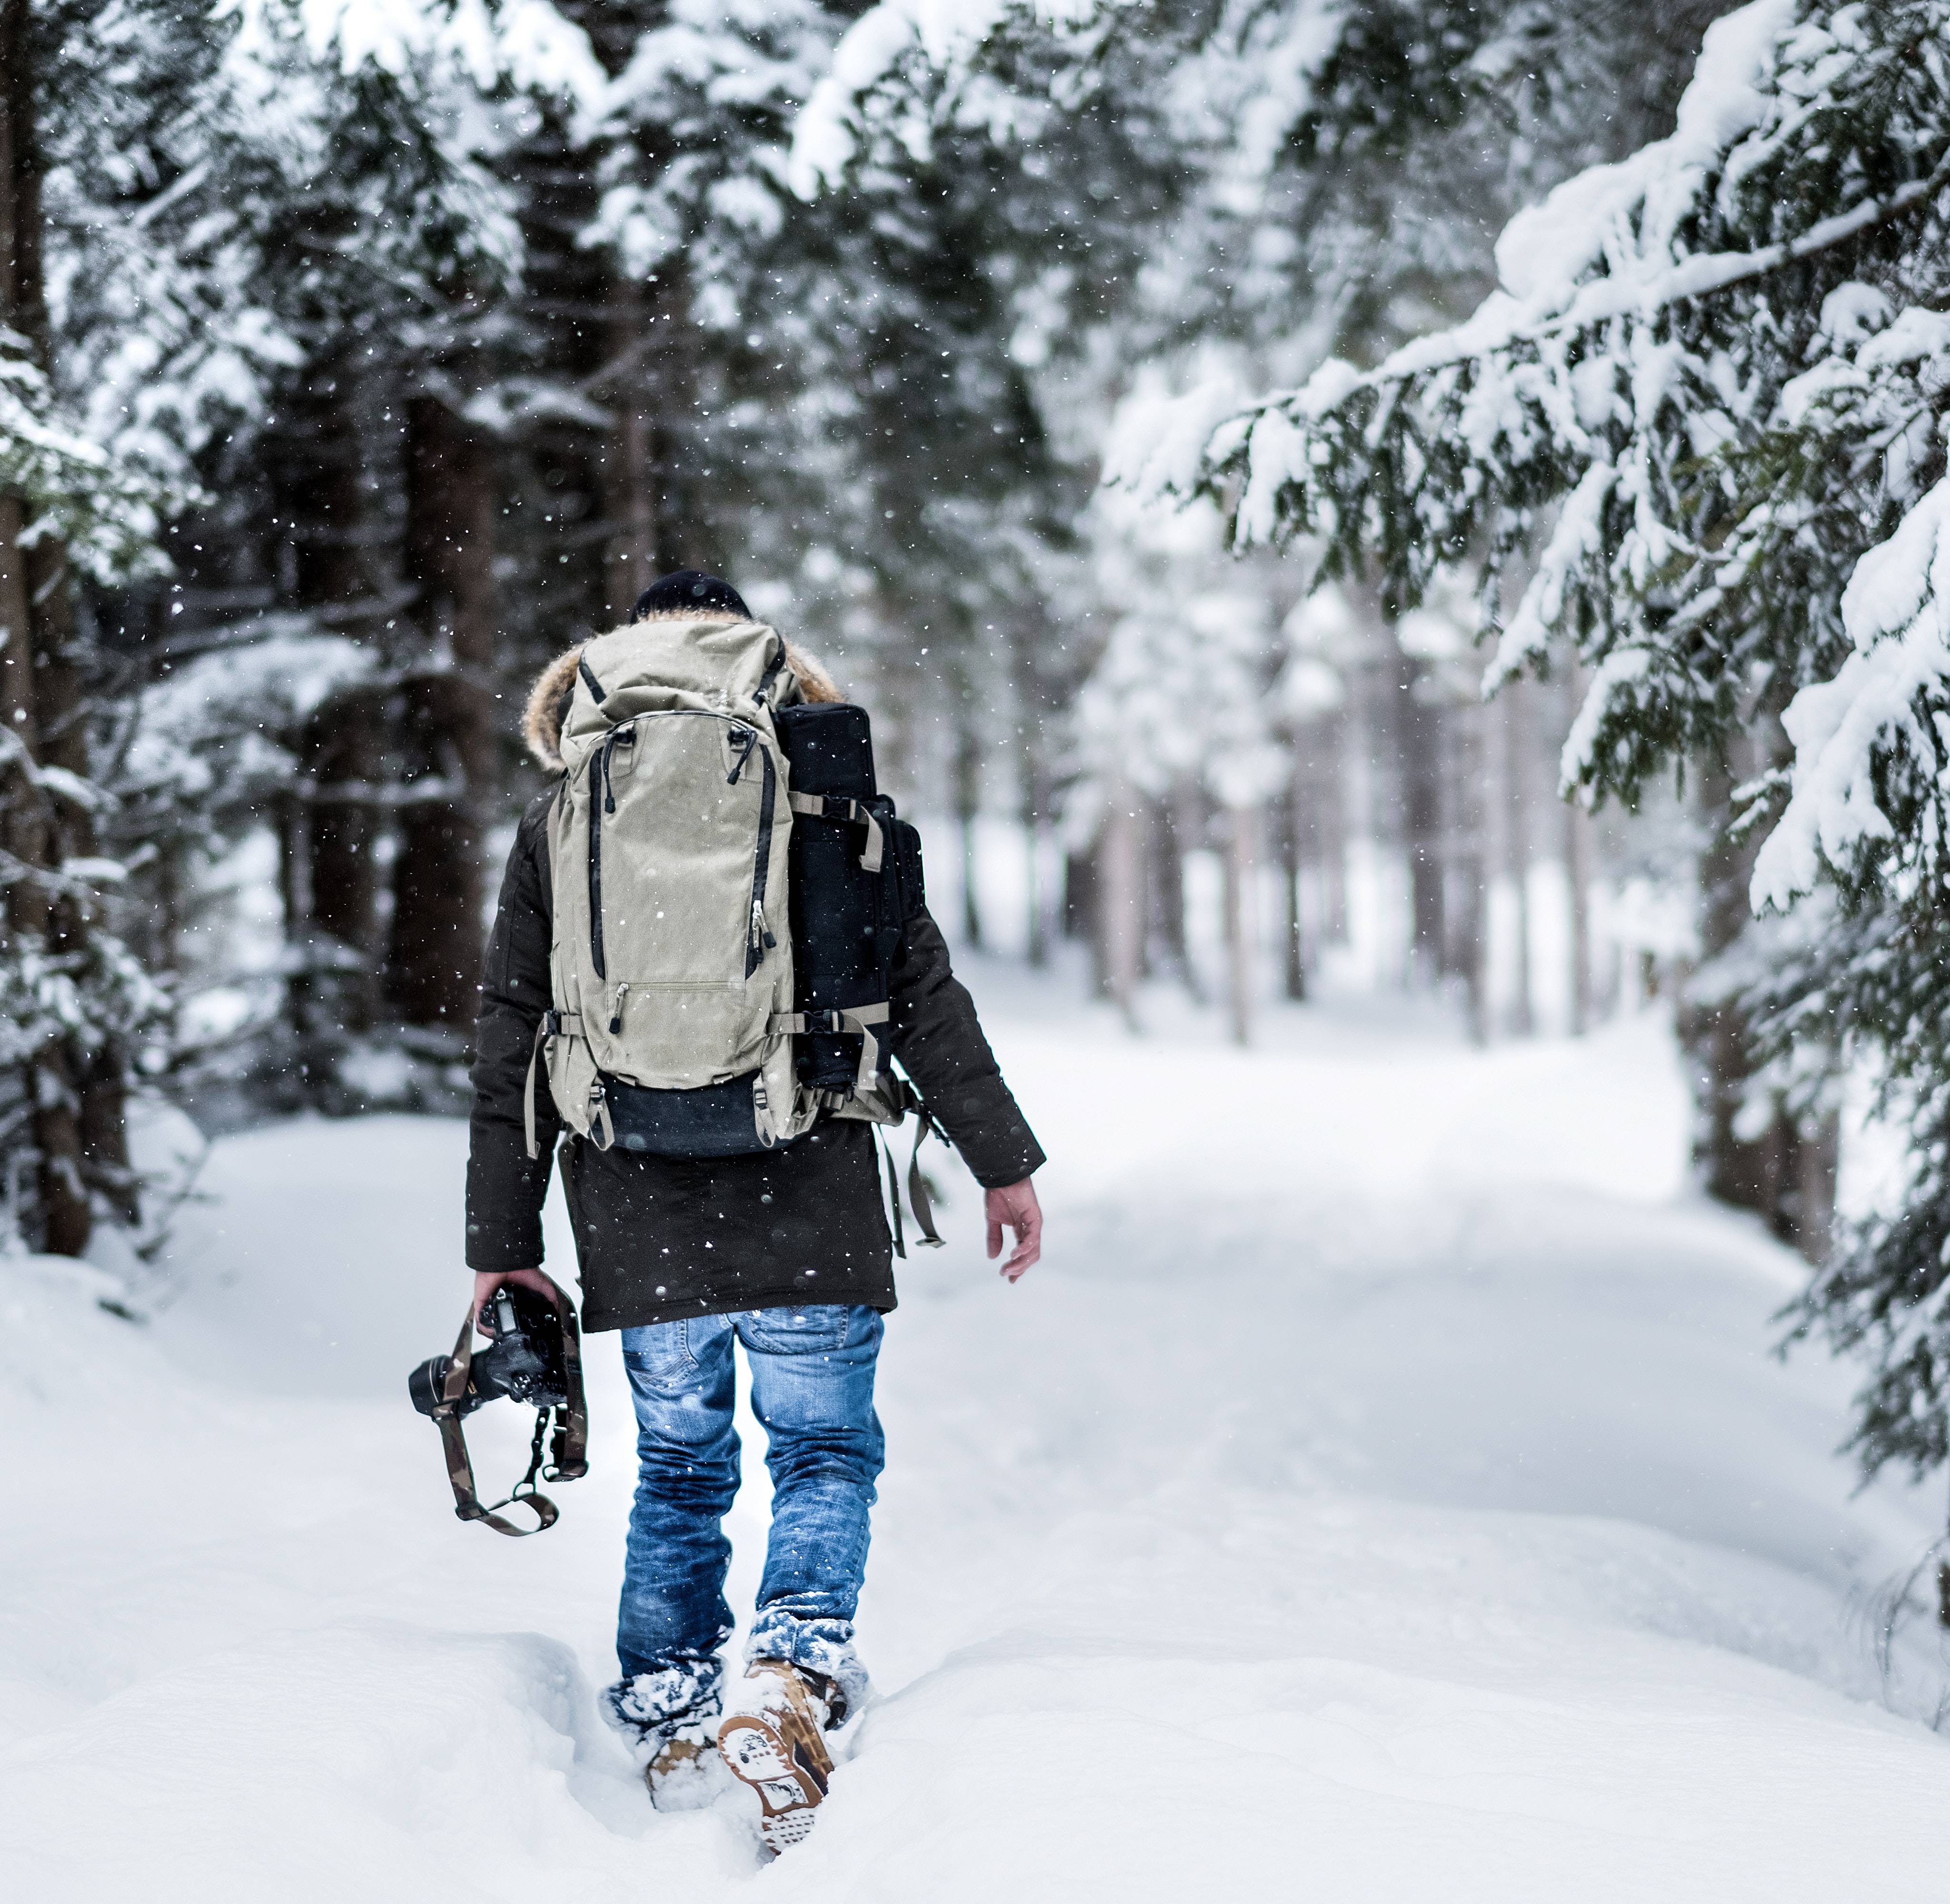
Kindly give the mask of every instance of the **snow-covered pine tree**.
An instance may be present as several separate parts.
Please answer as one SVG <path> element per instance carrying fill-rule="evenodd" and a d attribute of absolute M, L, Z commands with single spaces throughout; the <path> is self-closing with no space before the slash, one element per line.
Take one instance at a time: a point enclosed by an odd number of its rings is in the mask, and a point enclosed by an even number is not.
<path fill-rule="evenodd" d="M 1668 123 L 1702 28 L 1722 0 L 1643 11 L 1575 0 L 1462 5 L 1394 0 L 1350 8 L 1301 0 L 1207 8 L 1093 0 L 1060 8 L 1017 0 L 948 14 L 905 0 L 884 0 L 852 29 L 798 127 L 796 157 L 803 179 L 900 176 L 945 143 L 980 153 L 1033 216 L 1045 207 L 1020 177 L 1098 111 L 1134 129 L 1146 167 L 1094 182 L 1095 216 L 1061 266 L 1134 250 L 1143 262 L 1110 296 L 1070 306 L 1067 348 L 1051 360 L 1064 414 L 1101 437 L 1095 413 L 1130 397 L 1129 366 L 1223 366 L 1244 387 L 1304 374 L 1331 350 L 1370 363 L 1426 324 L 1466 311 L 1492 282 L 1487 237 L 1531 193 L 1594 158 L 1617 157 Z M 1468 742 L 1472 715 L 1446 705 L 1424 658 L 1398 652 L 1394 661 L 1418 730 L 1399 750 L 1419 966 L 1451 968 L 1466 921 L 1445 923 L 1438 761 Z"/>
<path fill-rule="evenodd" d="M 1323 573 L 1374 568 L 1396 606 L 1412 605 L 1450 566 L 1478 570 L 1487 619 L 1500 630 L 1492 681 L 1575 656 L 1591 669 L 1591 686 L 1564 754 L 1565 786 L 1586 798 L 1634 798 L 1650 775 L 1690 759 L 1724 814 L 1737 776 L 1758 856 L 1725 839 L 1709 868 L 1709 948 L 1724 953 L 1746 863 L 1757 904 L 1779 907 L 1821 885 L 1835 907 L 1798 948 L 1749 940 L 1761 975 L 1730 960 L 1698 1009 L 1727 1041 L 1757 1040 L 1778 1122 L 1804 1134 L 1819 1109 L 1813 1071 L 1839 1045 L 1874 1053 L 1914 1122 L 1914 1175 L 1901 1214 L 1852 1231 L 1808 1295 L 1803 1320 L 1875 1358 L 1855 1442 L 1865 1465 L 1942 1461 L 1950 1222 L 1950 1016 L 1942 1009 L 1945 614 L 1943 413 L 1950 405 L 1950 274 L 1944 213 L 1950 176 L 1950 12 L 1939 0 L 1838 5 L 1758 0 L 1711 29 L 1671 136 L 1572 179 L 1508 226 L 1497 247 L 1501 286 L 1464 325 L 1410 343 L 1371 369 L 1330 360 L 1299 388 L 1254 405 L 1185 447 L 1161 432 L 1123 474 L 1152 490 L 1223 498 L 1240 547 L 1306 535 L 1325 550 Z M 1706 1107 L 1729 1139 L 1753 1131 L 1753 1107 L 1708 1091 Z M 1783 716 L 1792 762 L 1765 757 L 1772 715 Z M 1774 1186 L 1775 1212 L 1794 1216 L 1793 1186 Z"/>
<path fill-rule="evenodd" d="M 258 1053 L 262 1081 L 307 1100 L 331 1087 L 334 1053 L 378 1014 L 436 1025 L 471 1011 L 483 801 L 494 780 L 482 650 L 492 640 L 491 488 L 462 411 L 481 383 L 479 340 L 519 254 L 512 217 L 481 155 L 493 128 L 481 89 L 501 83 L 495 45 L 463 51 L 440 36 L 440 8 L 363 17 L 357 44 L 327 9 L 260 6 L 223 17 L 165 15 L 100 6 L 70 58 L 107 97 L 59 152 L 57 247 L 66 269 L 55 356 L 101 434 L 154 463 L 201 476 L 207 501 L 172 533 L 177 584 L 103 605 L 120 646 L 154 685 L 132 729 L 121 814 L 147 848 L 151 957 L 170 966 L 198 866 L 274 815 L 285 857 L 289 1039 L 271 1036 Z M 254 655 L 200 673 L 213 704 L 187 725 L 170 677 L 202 654 L 269 641 L 284 661 L 290 692 L 273 694 Z M 381 834 L 391 836 L 389 930 L 374 863 Z"/>
<path fill-rule="evenodd" d="M 65 61 L 76 9 L 7 0 L 0 5 L 0 885 L 5 894 L 0 946 L 0 1065 L 26 1089 L 1 1092 L 0 1140 L 12 1226 L 49 1249 L 74 1252 L 86 1246 L 97 1205 L 132 1218 L 137 1187 L 129 1166 L 122 1115 L 131 1041 L 159 1016 L 163 999 L 110 926 L 107 894 L 126 871 L 98 851 L 98 824 L 108 801 L 95 777 L 91 698 L 100 663 L 83 590 L 122 583 L 167 568 L 155 543 L 161 516 L 185 499 L 178 489 L 89 437 L 50 374 L 54 365 L 47 189 L 69 78 Z"/>

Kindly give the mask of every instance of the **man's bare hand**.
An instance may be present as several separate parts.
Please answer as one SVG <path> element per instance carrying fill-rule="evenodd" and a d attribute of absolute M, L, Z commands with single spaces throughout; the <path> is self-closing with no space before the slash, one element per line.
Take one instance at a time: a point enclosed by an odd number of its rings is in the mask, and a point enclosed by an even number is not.
<path fill-rule="evenodd" d="M 1032 1178 L 1026 1178 L 1014 1185 L 985 1192 L 988 1256 L 993 1260 L 1001 1252 L 1005 1225 L 1014 1234 L 1015 1246 L 999 1273 L 1012 1284 L 1040 1258 L 1042 1216 Z"/>
<path fill-rule="evenodd" d="M 528 1268 L 508 1272 L 475 1272 L 473 1304 L 475 1314 L 478 1319 L 483 1307 L 497 1289 L 505 1284 L 519 1285 L 542 1294 L 559 1308 L 562 1301 L 559 1290 L 540 1268 Z M 478 1333 L 491 1339 L 494 1332 L 477 1324 Z"/>

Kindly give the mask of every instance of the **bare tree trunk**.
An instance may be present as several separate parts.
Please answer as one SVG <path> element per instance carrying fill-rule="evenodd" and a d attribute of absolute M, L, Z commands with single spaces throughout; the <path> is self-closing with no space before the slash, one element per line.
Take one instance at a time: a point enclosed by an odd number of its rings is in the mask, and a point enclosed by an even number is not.
<path fill-rule="evenodd" d="M 1442 709 L 1426 695 L 1422 664 L 1397 649 L 1394 657 L 1394 720 L 1411 892 L 1411 980 L 1425 985 L 1433 983 L 1444 969 L 1447 922 L 1443 844 Z"/>
<path fill-rule="evenodd" d="M 291 1016 L 303 1037 L 326 1041 L 369 1028 L 376 1016 L 380 892 L 375 854 L 383 831 L 384 810 L 374 797 L 385 776 L 387 712 L 385 691 L 369 686 L 338 695 L 316 708 L 296 737 L 300 807 L 288 815 L 286 850 L 301 852 L 305 876 L 280 881 L 288 895 L 303 891 L 307 912 L 286 916 Z M 371 449 L 360 427 L 355 363 L 349 353 L 310 365 L 280 415 L 279 512 L 293 522 L 294 605 L 342 627 L 376 633 L 373 609 L 387 590 L 366 545 L 364 474 Z"/>
<path fill-rule="evenodd" d="M 621 366 L 605 393 L 615 407 L 617 422 L 601 467 L 605 518 L 616 528 L 606 554 L 607 598 L 610 615 L 616 624 L 626 621 L 638 595 L 649 584 L 656 558 L 653 428 L 648 411 L 652 389 L 640 358 L 646 347 L 646 302 L 642 287 L 618 278 L 609 291 L 612 317 L 608 334 L 612 362 Z"/>
<path fill-rule="evenodd" d="M 1573 1036 L 1582 1036 L 1592 1022 L 1593 982 L 1590 895 L 1593 856 L 1593 823 L 1590 815 L 1578 800 L 1565 802 L 1565 864 L 1568 894 L 1569 935 L 1569 1030 Z M 1576 670 L 1566 678 L 1566 730 L 1581 704 L 1582 689 Z"/>
<path fill-rule="evenodd" d="M 1737 1003 L 1719 996 L 1702 997 L 1696 981 L 1682 985 L 1677 1029 L 1693 1072 L 1696 1115 L 1694 1155 L 1703 1188 L 1718 1200 L 1758 1213 L 1774 1234 L 1817 1262 L 1827 1247 L 1834 1206 L 1839 1131 L 1832 1114 L 1802 1122 L 1777 1105 L 1762 1128 L 1749 1112 L 1754 1070 L 1747 1024 Z M 1751 919 L 1748 891 L 1758 840 L 1732 841 L 1727 836 L 1734 784 L 1749 776 L 1758 756 L 1728 765 L 1715 762 L 1702 764 L 1697 783 L 1701 816 L 1712 842 L 1702 860 L 1701 951 L 1709 963 L 1731 947 Z"/>
<path fill-rule="evenodd" d="M 1257 928 L 1254 890 L 1257 862 L 1258 815 L 1255 809 L 1234 808 L 1228 811 L 1224 865 L 1224 921 L 1229 969 L 1229 1009 L 1233 1040 L 1243 1047 L 1251 1044 L 1254 992 Z"/>
<path fill-rule="evenodd" d="M 386 709 L 382 694 L 363 689 L 338 696 L 319 708 L 307 724 L 301 742 L 311 902 L 307 961 L 318 969 L 314 995 L 325 1003 L 325 1021 L 312 1029 L 363 1033 L 377 1018 L 380 882 L 376 851 L 382 835 L 384 810 L 373 796 L 385 781 Z"/>
<path fill-rule="evenodd" d="M 1507 822 L 1508 856 L 1505 865 L 1511 882 L 1515 912 L 1514 983 L 1509 1022 L 1512 1032 L 1518 1037 L 1531 1037 L 1536 1029 L 1531 947 L 1532 927 L 1530 891 L 1531 773 L 1528 683 L 1518 679 L 1507 684 L 1500 698 L 1503 714 L 1502 730 Z"/>
<path fill-rule="evenodd" d="M 399 810 L 387 989 L 391 1003 L 407 1024 L 467 1028 L 475 1012 L 483 904 L 483 832 L 495 761 L 488 686 L 494 662 L 494 562 L 496 493 L 492 462 L 486 447 L 435 399 L 421 398 L 412 407 L 408 555 L 410 576 L 422 592 L 418 610 L 430 651 L 451 664 L 410 678 L 401 685 L 406 794 L 419 782 L 430 783 L 431 797 L 407 800 Z"/>
<path fill-rule="evenodd" d="M 1590 1029 L 1594 1015 L 1590 894 L 1593 853 L 1591 817 L 1575 801 L 1565 806 L 1565 873 L 1568 885 L 1570 982 L 1569 1028 L 1573 1036 L 1581 1036 Z"/>
<path fill-rule="evenodd" d="M 52 866 L 57 849 L 51 805 L 30 772 L 39 756 L 36 633 L 29 561 L 18 545 L 25 516 L 18 498 L 0 495 L 0 628 L 5 634 L 0 654 L 0 717 L 22 751 L 0 770 L 0 843 L 26 872 L 8 884 L 5 893 L 7 937 L 11 942 L 55 947 L 59 933 L 47 880 L 35 876 Z M 84 1181 L 79 1100 L 64 1041 L 55 1038 L 27 1059 L 41 1246 L 56 1254 L 78 1255 L 86 1247 L 92 1230 L 92 1210 Z M 0 35 L 0 53 L 8 44 Z"/>
<path fill-rule="evenodd" d="M 1044 731 L 1047 695 L 1038 665 L 1038 637 L 1047 631 L 1025 614 L 1011 624 L 1011 667 L 1019 723 L 1018 764 L 1020 825 L 1023 839 L 1026 907 L 1025 952 L 1029 965 L 1039 969 L 1048 963 L 1051 920 L 1044 875 L 1052 793 Z"/>
<path fill-rule="evenodd" d="M 1101 1000 L 1111 998 L 1111 984 L 1107 954 L 1107 934 L 1103 919 L 1104 835 L 1101 829 L 1097 840 L 1086 849 L 1065 855 L 1063 923 L 1066 938 L 1084 940 L 1091 952 L 1090 997 Z"/>
<path fill-rule="evenodd" d="M 139 1216 L 139 1187 L 128 1151 L 125 1115 L 129 1054 L 122 1038 L 111 1035 L 95 1047 L 67 1040 L 61 1077 L 51 1081 L 51 1095 L 72 1097 L 72 1113 L 55 1112 L 60 1146 L 73 1143 L 73 1172 L 81 1184 L 81 1212 L 68 1212 L 61 1221 L 86 1246 L 88 1196 L 96 1194 L 120 1222 L 133 1224 Z M 35 718 L 41 763 L 86 780 L 91 770 L 73 582 L 61 543 L 45 537 L 28 552 L 26 566 L 36 639 Z M 86 958 L 93 933 L 103 926 L 100 901 L 72 887 L 51 893 L 45 912 L 48 949 L 57 957 Z M 91 810 L 72 800 L 57 800 L 47 807 L 47 857 L 51 866 L 95 857 L 98 843 Z"/>
<path fill-rule="evenodd" d="M 1461 978 L 1468 989 L 1475 986 L 1481 911 L 1471 890 L 1479 871 L 1481 827 L 1476 779 L 1481 765 L 1475 708 L 1456 706 L 1445 700 L 1436 704 L 1440 720 L 1438 758 L 1441 792 L 1438 866 L 1444 904 L 1440 972 L 1444 978 Z"/>
<path fill-rule="evenodd" d="M 20 743 L 21 753 L 0 761 L 0 789 L 4 790 L 4 807 L 0 808 L 6 851 L 27 865 L 41 865 L 44 852 L 45 801 L 26 767 L 39 747 L 35 708 L 33 633 L 25 557 L 18 544 L 26 521 L 20 499 L 0 493 L 0 718 L 5 733 Z M 31 929 L 18 915 L 19 907 L 29 902 L 30 882 L 23 880 L 7 888 L 10 918 L 15 930 Z"/>
<path fill-rule="evenodd" d="M 1167 790 L 1156 808 L 1154 901 L 1157 932 L 1172 968 L 1195 1003 L 1204 1003 L 1204 989 L 1188 946 L 1185 877 L 1186 841 L 1194 831 L 1196 789 L 1191 783 L 1182 782 Z"/>
<path fill-rule="evenodd" d="M 1301 842 L 1304 808 L 1300 771 L 1297 767 L 1286 787 L 1277 814 L 1283 898 L 1282 974 L 1284 994 L 1288 1000 L 1303 1003 L 1307 997 L 1307 946 L 1302 879 Z"/>
<path fill-rule="evenodd" d="M 977 826 L 980 796 L 980 745 L 971 722 L 965 720 L 957 733 L 954 767 L 954 788 L 961 863 L 963 929 L 968 945 L 979 948 L 983 943 L 983 923 L 980 904 Z"/>
<path fill-rule="evenodd" d="M 701 347 L 692 309 L 689 275 L 680 257 L 662 266 L 643 318 L 659 340 L 646 377 L 639 379 L 654 399 L 649 422 L 649 478 L 652 490 L 652 566 L 665 574 L 687 568 L 718 571 L 725 562 L 718 519 L 709 507 L 715 493 L 706 476 L 705 425 L 698 422 L 709 406 L 702 389 Z"/>
<path fill-rule="evenodd" d="M 1322 903 L 1322 937 L 1335 944 L 1344 944 L 1349 938 L 1347 872 L 1349 836 L 1347 766 L 1350 720 L 1345 708 L 1335 712 L 1316 730 L 1319 753 L 1311 765 L 1310 782 L 1314 795 L 1310 804 L 1316 858 L 1320 869 Z"/>
<path fill-rule="evenodd" d="M 1047 792 L 1033 763 L 1025 763 L 1024 802 L 1020 823 L 1023 835 L 1026 894 L 1026 957 L 1030 967 L 1042 969 L 1048 963 L 1049 935 L 1047 901 L 1043 890 L 1042 871 L 1048 830 L 1044 816 Z"/>
<path fill-rule="evenodd" d="M 1350 904 L 1346 915 L 1348 942 L 1353 945 L 1356 929 L 1369 929 L 1378 915 L 1373 876 L 1400 840 L 1398 777 L 1390 773 L 1394 746 L 1394 701 L 1398 695 L 1387 652 L 1377 642 L 1362 654 L 1348 675 L 1349 698 L 1343 713 L 1342 795 L 1343 836 L 1350 879 L 1357 849 L 1364 854 L 1369 876 L 1366 919 L 1357 919 Z M 1396 975 L 1388 964 L 1396 947 L 1378 939 L 1360 949 L 1375 963 L 1374 977 L 1383 980 Z M 1399 975 L 1403 985 L 1411 981 L 1406 963 Z"/>
<path fill-rule="evenodd" d="M 1118 779 L 1110 786 L 1101 846 L 1101 902 L 1098 919 L 1109 995 L 1132 1031 L 1139 1029 L 1135 1003 L 1145 919 L 1142 839 L 1137 793 L 1128 782 Z"/>
<path fill-rule="evenodd" d="M 1481 921 L 1479 944 L 1479 978 L 1484 1003 L 1485 1041 L 1494 1040 L 1503 1028 L 1496 994 L 1497 957 L 1502 944 L 1494 896 L 1507 874 L 1512 854 L 1507 686 L 1497 698 L 1479 706 L 1477 716 L 1478 783 L 1475 791 L 1481 829 Z"/>
<path fill-rule="evenodd" d="M 1455 866 L 1460 899 L 1456 932 L 1455 965 L 1465 982 L 1468 1029 L 1472 1041 L 1480 1046 L 1488 1043 L 1491 1028 L 1491 941 L 1487 904 L 1491 859 L 1487 814 L 1494 791 L 1486 785 L 1485 765 L 1491 752 L 1489 711 L 1478 705 L 1452 711 L 1448 725 L 1453 745 L 1452 768 Z"/>
<path fill-rule="evenodd" d="M 84 901 L 57 891 L 47 877 L 65 856 L 64 831 L 89 826 L 86 815 L 66 802 L 59 811 L 32 773 L 34 764 L 61 765 L 85 774 L 88 765 L 73 648 L 73 602 L 64 548 L 46 537 L 24 550 L 25 511 L 17 496 L 0 496 L 0 623 L 6 631 L 0 659 L 0 708 L 20 757 L 0 768 L 0 817 L 7 848 L 26 871 L 6 888 L 8 937 L 41 944 L 55 956 L 83 950 L 90 920 Z M 33 11 L 27 0 L 0 0 L 0 323 L 17 333 L 45 365 L 50 337 L 45 289 L 41 160 L 35 116 L 36 82 Z M 73 1041 L 56 1035 L 30 1057 L 39 1209 L 45 1247 L 57 1253 L 77 1255 L 87 1246 L 93 1223 Z M 121 1128 L 121 1053 L 114 1051 L 114 1083 L 100 1081 L 93 1128 L 104 1168 L 125 1202 L 133 1190 Z"/>
<path fill-rule="evenodd" d="M 391 870 L 392 909 L 387 958 L 387 1000 L 401 1022 L 420 1027 L 444 1025 L 463 1034 L 475 1013 L 482 935 L 481 828 L 478 817 L 481 782 L 467 773 L 463 752 L 471 730 L 483 726 L 478 684 L 453 672 L 419 674 L 400 683 L 406 775 L 396 815 L 396 851 Z M 413 798 L 416 784 L 431 786 L 425 797 Z"/>

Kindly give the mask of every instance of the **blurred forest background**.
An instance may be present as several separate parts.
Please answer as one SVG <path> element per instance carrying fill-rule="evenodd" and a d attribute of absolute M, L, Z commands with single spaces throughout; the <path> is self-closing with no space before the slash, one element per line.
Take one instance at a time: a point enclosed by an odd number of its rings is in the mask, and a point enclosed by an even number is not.
<path fill-rule="evenodd" d="M 0 1139 L 8 1225 L 31 1243 L 72 1252 L 139 1202 L 123 1130 L 131 1089 L 167 1092 L 212 1131 L 296 1109 L 460 1109 L 483 921 L 513 817 L 541 785 L 515 733 L 527 682 L 553 652 L 615 624 L 655 574 L 687 565 L 721 571 L 873 707 L 889 790 L 935 823 L 934 907 L 964 940 L 1045 963 L 1074 943 L 1079 987 L 1140 1023 L 1144 981 L 1182 983 L 1250 1042 L 1261 1002 L 1344 982 L 1441 994 L 1478 1040 L 1572 1031 L 1659 993 L 1673 997 L 1697 1084 L 1703 1179 L 1818 1260 L 1833 1215 L 1835 1101 L 1787 1086 L 1753 1043 L 1737 987 L 1699 982 L 1746 930 L 1753 838 L 1727 832 L 1734 782 L 1783 758 L 1771 703 L 1743 758 L 1699 753 L 1598 810 L 1559 798 L 1560 756 L 1591 681 L 1588 658 L 1556 652 L 1486 700 L 1477 592 L 1451 572 L 1398 583 L 1406 518 L 1374 518 L 1375 566 L 1329 562 L 1319 520 L 1245 537 L 1224 473 L 1163 507 L 1104 475 L 1189 430 L 1191 449 L 1256 391 L 1299 386 L 1330 359 L 1364 371 L 1472 313 L 1497 287 L 1498 232 L 1562 182 L 1668 137 L 1720 0 L 1132 0 L 1125 5 L 591 0 L 0 0 L 0 818 L 8 903 Z M 1774 5 L 1777 23 L 1866 11 Z"/>

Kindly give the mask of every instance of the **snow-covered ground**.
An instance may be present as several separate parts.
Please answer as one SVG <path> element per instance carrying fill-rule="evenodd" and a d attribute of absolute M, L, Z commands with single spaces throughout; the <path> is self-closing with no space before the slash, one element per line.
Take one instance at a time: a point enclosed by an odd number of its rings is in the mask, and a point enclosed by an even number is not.
<path fill-rule="evenodd" d="M 12 1451 L 0 1601 L 0 1871 L 21 1900 L 656 1899 L 757 1895 L 811 1900 L 1185 1899 L 1778 1901 L 1942 1893 L 1950 1750 L 1915 1715 L 1934 1707 L 1925 1634 L 1887 1694 L 1874 1660 L 1871 1595 L 1927 1540 L 1935 1503 L 1886 1488 L 1856 1498 L 1836 1459 L 1849 1377 L 1816 1354 L 1769 1355 L 1796 1265 L 1746 1226 L 1683 1194 L 1681 1090 L 1658 1020 L 1484 1055 L 1375 1002 L 1270 1013 L 1265 1050 L 1232 1053 L 1205 1019 L 1156 1002 L 1140 1043 L 1048 986 L 977 964 L 972 976 L 1007 1069 L 1049 1150 L 1048 1260 L 1013 1290 L 981 1261 L 974 1193 L 950 1165 L 949 1249 L 907 1268 L 882 1367 L 889 1454 L 861 1628 L 882 1696 L 850 1732 L 832 1799 L 808 1846 L 765 1868 L 739 1808 L 660 1818 L 599 1719 L 631 1475 L 631 1421 L 612 1337 L 592 1345 L 593 1476 L 559 1492 L 559 1526 L 519 1544 L 455 1522 L 433 1433 L 406 1405 L 407 1367 L 450 1343 L 466 1296 L 457 1251 L 463 1128 L 437 1119 L 294 1123 L 224 1140 L 175 1229 L 165 1304 L 142 1325 L 103 1312 L 97 1273 L 44 1262 L 0 1263 L 0 1426 Z M 749 1602 L 764 1512 L 761 1436 L 749 1425 L 734 1597 Z M 519 1471 L 522 1420 L 497 1405 L 472 1434 L 484 1482 Z"/>

